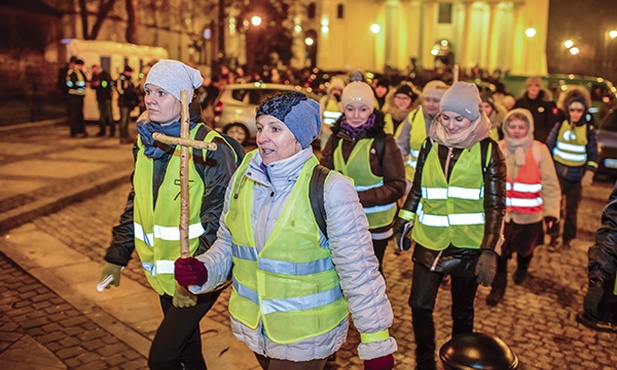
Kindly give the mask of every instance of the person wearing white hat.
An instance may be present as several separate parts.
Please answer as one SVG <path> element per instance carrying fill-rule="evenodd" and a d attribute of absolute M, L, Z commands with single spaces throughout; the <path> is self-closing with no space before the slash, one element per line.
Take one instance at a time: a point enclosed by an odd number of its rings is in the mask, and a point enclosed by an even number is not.
<path fill-rule="evenodd" d="M 193 295 L 175 282 L 174 262 L 180 255 L 180 235 L 179 230 L 181 201 L 179 184 L 181 148 L 154 140 L 152 134 L 157 132 L 179 138 L 181 113 L 180 92 L 185 89 L 192 96 L 193 90 L 199 87 L 203 80 L 199 71 L 175 60 L 161 60 L 151 68 L 144 86 L 147 112 L 137 122 L 138 136 L 134 145 L 135 167 L 132 178 L 132 188 L 119 224 L 113 228 L 111 243 L 107 251 L 101 279 L 112 276 L 111 285 L 119 286 L 122 268 L 128 264 L 133 251 L 137 251 L 146 279 L 159 296 L 164 317 L 152 341 L 148 362 L 150 369 L 206 369 L 202 349 L 199 323 L 218 298 L 222 290 L 198 296 Z M 191 150 L 188 172 L 190 206 L 189 225 L 189 246 L 191 255 L 198 255 L 208 250 L 216 238 L 226 187 L 236 167 L 236 153 L 221 135 L 206 126 L 203 122 L 191 121 L 189 137 L 194 140 L 214 141 L 218 148 L 213 151 Z"/>
<path fill-rule="evenodd" d="M 451 276 L 452 312 L 452 336 L 473 332 L 474 318 L 474 302 L 478 284 L 489 286 L 496 273 L 498 256 L 501 252 L 503 223 L 506 210 L 506 167 L 503 155 L 496 142 L 489 137 L 490 122 L 479 106 L 481 101 L 477 87 L 473 84 L 457 81 L 442 95 L 440 112 L 431 124 L 427 138 L 420 149 L 413 186 L 399 214 L 394 227 L 395 240 L 401 249 L 410 249 L 412 239 L 415 245 L 412 258 L 414 264 L 411 291 L 409 302 L 416 345 L 416 357 L 417 369 L 435 369 L 435 329 L 433 319 L 433 311 L 437 294 L 444 276 Z"/>

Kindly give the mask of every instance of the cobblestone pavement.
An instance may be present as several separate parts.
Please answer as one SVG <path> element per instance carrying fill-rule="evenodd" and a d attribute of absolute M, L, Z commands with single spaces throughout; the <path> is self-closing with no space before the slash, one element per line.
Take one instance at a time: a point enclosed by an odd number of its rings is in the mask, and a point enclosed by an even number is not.
<path fill-rule="evenodd" d="M 613 186 L 612 181 L 597 182 L 590 191 L 585 192 L 579 215 L 579 234 L 572 249 L 550 252 L 544 247 L 539 247 L 532 262 L 528 279 L 521 285 L 514 284 L 511 277 L 516 262 L 510 263 L 509 286 L 504 300 L 498 307 L 489 307 L 483 302 L 490 289 L 480 286 L 476 300 L 475 330 L 497 335 L 505 341 L 519 357 L 522 369 L 614 369 L 617 362 L 617 334 L 596 332 L 575 322 L 575 315 L 581 308 L 585 291 L 586 251 L 593 241 L 593 234 L 599 225 L 600 214 Z M 0 361 L 7 350 L 21 344 L 26 350 L 36 345 L 45 347 L 60 360 L 57 368 L 110 369 L 146 369 L 146 362 L 143 356 L 92 321 L 87 314 L 76 309 L 61 296 L 52 291 L 29 273 L 27 266 L 19 266 L 0 253 Z M 32 219 L 29 225 L 55 238 L 92 261 L 100 262 L 111 235 L 111 228 L 120 216 L 130 187 L 126 182 L 99 195 Z M 392 247 L 386 253 L 384 265 L 389 297 L 393 306 L 395 318 L 391 333 L 398 341 L 399 349 L 395 356 L 398 369 L 413 369 L 415 365 L 413 353 L 415 346 L 411 327 L 410 310 L 407 304 L 412 274 L 410 252 L 396 253 Z M 440 290 L 435 310 L 437 349 L 450 338 L 451 327 L 449 287 L 444 285 Z M 347 342 L 339 352 L 337 363 L 341 369 L 362 369 L 356 350 L 360 335 L 352 329 Z M 227 307 L 229 291 L 225 291 L 207 317 L 229 327 Z M 147 283 L 135 256 L 123 273 L 123 277 L 146 287 Z M 35 343 L 23 345 L 24 338 L 31 338 Z M 155 333 L 151 332 L 142 333 L 150 339 Z M 46 369 L 51 367 L 36 366 L 27 368 Z M 23 353 L 32 356 L 32 350 Z"/>

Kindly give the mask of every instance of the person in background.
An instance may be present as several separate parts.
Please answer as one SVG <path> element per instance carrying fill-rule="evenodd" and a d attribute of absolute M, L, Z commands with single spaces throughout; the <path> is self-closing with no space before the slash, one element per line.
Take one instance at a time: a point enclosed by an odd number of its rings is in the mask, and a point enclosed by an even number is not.
<path fill-rule="evenodd" d="M 486 90 L 481 93 L 480 96 L 482 101 L 480 106 L 489 119 L 491 123 L 491 127 L 490 136 L 493 140 L 498 141 L 503 137 L 501 127 L 504 117 L 505 109 L 498 105 L 493 95 L 490 91 Z"/>
<path fill-rule="evenodd" d="M 139 104 L 139 99 L 138 94 L 132 80 L 132 73 L 133 71 L 131 67 L 127 65 L 120 76 L 116 83 L 116 89 L 119 95 L 118 102 L 120 113 L 119 131 L 120 139 L 120 144 L 129 144 L 133 143 L 133 139 L 129 135 L 128 125 L 129 123 L 131 111 Z"/>
<path fill-rule="evenodd" d="M 617 182 L 602 213 L 601 225 L 596 232 L 594 245 L 588 249 L 588 287 L 583 304 L 583 311 L 577 314 L 577 321 L 589 328 L 600 331 L 617 333 Z"/>
<path fill-rule="evenodd" d="M 84 71 L 84 61 L 80 59 L 75 59 L 74 63 L 71 63 L 65 78 L 68 96 L 68 121 L 70 128 L 70 137 L 86 138 L 88 134 L 85 128 L 85 122 L 83 112 L 87 80 Z"/>
<path fill-rule="evenodd" d="M 552 154 L 562 193 L 565 199 L 565 215 L 560 216 L 564 221 L 562 239 L 562 248 L 569 249 L 572 245 L 572 240 L 577 236 L 577 219 L 578 207 L 581 201 L 583 188 L 588 188 L 592 185 L 594 176 L 598 166 L 598 146 L 595 128 L 590 122 L 591 116 L 588 110 L 591 102 L 589 95 L 582 95 L 580 91 L 572 90 L 564 100 L 565 104 L 562 108 L 567 114 L 567 119 L 556 123 L 550 133 L 546 143 Z M 557 246 L 560 233 L 560 226 L 557 222 L 554 227 L 548 231 L 551 238 L 549 245 L 553 249 Z"/>
<path fill-rule="evenodd" d="M 411 249 L 412 239 L 415 245 L 412 258 L 414 264 L 409 304 L 411 308 L 413 331 L 415 336 L 417 369 L 436 369 L 435 356 L 435 332 L 433 313 L 437 294 L 444 276 L 451 275 L 452 313 L 452 336 L 473 332 L 474 320 L 474 301 L 478 284 L 489 286 L 495 276 L 498 256 L 501 252 L 503 222 L 506 209 L 506 167 L 503 155 L 497 144 L 489 137 L 490 123 L 479 107 L 481 101 L 477 87 L 472 83 L 456 82 L 442 95 L 440 113 L 431 124 L 428 137 L 421 147 L 413 185 L 395 223 L 394 239 L 400 249 Z"/>
<path fill-rule="evenodd" d="M 393 137 L 384 132 L 384 114 L 373 107 L 373 95 L 370 87 L 367 83 L 356 81 L 347 85 L 343 91 L 342 98 L 343 115 L 332 128 L 333 133 L 322 151 L 321 165 L 340 172 L 354 180 L 354 184 L 360 200 L 368 219 L 375 254 L 379 261 L 379 271 L 383 273 L 383 260 L 388 241 L 392 235 L 392 223 L 396 214 L 397 206 L 396 201 L 403 196 L 406 186 L 403 162 Z"/>
<path fill-rule="evenodd" d="M 536 76 L 531 76 L 526 81 L 526 89 L 524 93 L 515 103 L 513 108 L 524 108 L 530 111 L 533 115 L 535 128 L 534 133 L 534 139 L 544 143 L 545 144 L 549 133 L 556 121 L 555 115 L 557 112 L 557 107 L 553 101 L 550 92 L 542 88 L 542 81 L 540 77 Z"/>
<path fill-rule="evenodd" d="M 404 198 L 408 194 L 414 179 L 416 165 L 420 150 L 422 144 L 426 138 L 431 123 L 439 112 L 441 99 L 448 86 L 442 81 L 434 80 L 428 82 L 424 87 L 421 94 L 421 105 L 416 109 L 409 113 L 404 121 L 395 132 L 395 140 L 402 156 L 405 166 L 405 174 L 407 185 L 405 193 L 400 205 L 404 202 Z"/>
<path fill-rule="evenodd" d="M 148 361 L 149 368 L 155 370 L 207 369 L 202 352 L 199 322 L 219 297 L 220 289 L 197 297 L 175 283 L 174 261 L 180 256 L 180 235 L 179 231 L 181 198 L 179 194 L 180 146 L 168 145 L 154 140 L 151 134 L 158 132 L 179 138 L 181 113 L 180 90 L 187 90 L 190 96 L 203 82 L 200 72 L 176 60 L 161 60 L 150 69 L 145 85 L 147 114 L 142 115 L 137 123 L 138 136 L 134 148 L 135 167 L 132 177 L 132 188 L 119 223 L 113 229 L 111 243 L 104 258 L 106 262 L 102 272 L 102 279 L 110 275 L 114 278 L 111 285 L 119 286 L 122 268 L 128 264 L 133 251 L 137 252 L 148 282 L 158 294 L 164 317 L 152 341 Z M 217 145 L 217 150 L 198 152 L 192 149 L 188 168 L 190 209 L 189 222 L 189 245 L 191 255 L 201 254 L 210 248 L 216 238 L 225 190 L 236 167 L 236 155 L 230 145 L 215 131 L 207 127 L 201 122 L 191 120 L 189 137 L 194 140 L 214 141 Z"/>
<path fill-rule="evenodd" d="M 341 78 L 333 77 L 330 81 L 327 90 L 327 94 L 320 98 L 319 102 L 322 125 L 320 136 L 320 148 L 322 149 L 332 133 L 331 128 L 341 115 L 343 110 L 341 106 L 341 96 L 346 83 Z"/>
<path fill-rule="evenodd" d="M 109 127 L 109 137 L 115 137 L 115 122 L 112 115 L 112 105 L 111 107 L 113 81 L 109 73 L 100 66 L 95 64 L 96 65 L 92 65 L 92 77 L 90 81 L 90 87 L 96 91 L 96 98 L 98 103 L 99 113 L 99 131 L 96 136 L 100 137 L 106 135 L 107 127 Z"/>
<path fill-rule="evenodd" d="M 210 250 L 194 258 L 181 258 L 175 261 L 176 280 L 195 294 L 201 294 L 226 284 L 231 275 L 232 290 L 229 302 L 232 332 L 253 351 L 263 370 L 321 370 L 330 356 L 346 341 L 349 323 L 349 311 L 361 338 L 357 353 L 368 370 L 386 370 L 394 367 L 393 353 L 398 347 L 388 331 L 394 318 L 383 278 L 378 272 L 378 263 L 372 251 L 367 221 L 351 181 L 340 173 L 330 171 L 325 178 L 322 193 L 312 195 L 310 186 L 318 161 L 310 145 L 318 136 L 321 125 L 318 103 L 297 92 L 287 92 L 268 98 L 258 107 L 256 113 L 257 149 L 247 154 L 228 186 L 216 242 Z M 325 230 L 321 228 L 312 204 L 313 196 L 322 209 Z M 326 169 L 317 167 L 319 173 Z"/>
<path fill-rule="evenodd" d="M 386 98 L 388 94 L 390 87 L 390 80 L 385 77 L 379 77 L 374 87 L 374 93 L 376 104 L 376 108 L 383 112 L 385 112 L 389 109 Z"/>
<path fill-rule="evenodd" d="M 559 183 L 551 155 L 545 144 L 533 139 L 533 117 L 529 111 L 523 108 L 515 108 L 506 115 L 503 126 L 503 140 L 498 143 L 505 156 L 507 169 L 506 200 L 507 209 L 505 220 L 503 253 L 498 260 L 496 276 L 491 285 L 491 292 L 486 298 L 486 303 L 490 306 L 496 306 L 504 296 L 507 285 L 507 263 L 515 252 L 517 256 L 517 267 L 513 277 L 515 284 L 521 284 L 526 278 L 536 245 L 544 244 L 543 220 L 549 230 L 557 221 L 559 216 L 561 195 Z"/>
<path fill-rule="evenodd" d="M 415 88 L 411 82 L 401 84 L 394 92 L 394 93 L 388 96 L 388 104 L 389 108 L 385 116 L 385 120 L 384 131 L 388 134 L 394 135 L 399 126 L 403 122 L 410 112 L 416 108 L 418 104 L 417 104 L 420 94 Z"/>

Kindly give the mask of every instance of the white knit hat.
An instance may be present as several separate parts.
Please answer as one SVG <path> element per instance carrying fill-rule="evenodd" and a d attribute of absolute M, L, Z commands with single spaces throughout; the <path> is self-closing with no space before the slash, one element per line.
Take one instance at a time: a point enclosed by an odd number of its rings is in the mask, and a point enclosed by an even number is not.
<path fill-rule="evenodd" d="M 189 101 L 193 94 L 193 89 L 200 87 L 204 81 L 199 70 L 193 68 L 177 60 L 161 60 L 153 65 L 148 74 L 144 86 L 151 84 L 158 86 L 167 91 L 178 100 L 180 100 L 180 90 L 188 90 Z"/>
<path fill-rule="evenodd" d="M 360 102 L 371 108 L 375 107 L 374 106 L 374 96 L 373 91 L 369 85 L 364 82 L 359 81 L 355 81 L 348 84 L 344 89 L 342 95 L 342 107 L 345 108 L 348 104 Z"/>

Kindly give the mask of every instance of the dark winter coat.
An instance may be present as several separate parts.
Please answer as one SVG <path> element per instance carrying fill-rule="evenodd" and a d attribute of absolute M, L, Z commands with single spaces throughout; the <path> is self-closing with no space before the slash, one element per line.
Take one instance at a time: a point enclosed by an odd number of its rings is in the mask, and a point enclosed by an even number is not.
<path fill-rule="evenodd" d="M 609 200 L 602 213 L 601 224 L 595 235 L 595 244 L 589 250 L 588 254 L 589 260 L 588 265 L 589 275 L 606 282 L 614 281 L 617 270 L 617 182 L 613 191 L 609 198 Z"/>
<path fill-rule="evenodd" d="M 545 91 L 541 90 L 535 99 L 530 99 L 526 93 L 514 103 L 513 108 L 524 108 L 529 110 L 532 114 L 534 121 L 535 128 L 534 131 L 534 139 L 546 143 L 549 133 L 556 121 L 556 117 L 555 115 L 557 111 L 556 104 L 550 99 L 550 95 Z"/>

